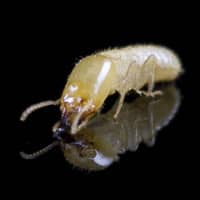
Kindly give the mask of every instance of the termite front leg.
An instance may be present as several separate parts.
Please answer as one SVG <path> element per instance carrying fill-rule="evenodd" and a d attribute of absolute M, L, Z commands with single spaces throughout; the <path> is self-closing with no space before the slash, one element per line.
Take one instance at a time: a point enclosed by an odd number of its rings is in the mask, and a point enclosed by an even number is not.
<path fill-rule="evenodd" d="M 119 113 L 123 105 L 124 100 L 125 96 L 125 93 L 122 94 L 121 92 L 119 102 L 115 113 L 113 117 L 115 119 L 117 119 Z"/>
<path fill-rule="evenodd" d="M 55 106 L 60 104 L 60 99 L 54 101 L 52 100 L 50 100 L 42 102 L 35 104 L 32 105 L 27 108 L 21 115 L 20 119 L 21 121 L 25 121 L 29 115 L 35 111 L 48 106 L 55 105 Z"/>
<path fill-rule="evenodd" d="M 153 91 L 155 82 L 155 71 L 157 64 L 158 66 L 156 58 L 154 55 L 152 55 L 148 57 L 145 62 L 141 68 L 140 73 L 140 77 L 141 77 L 145 80 L 147 80 L 147 84 L 148 88 L 147 91 L 140 90 L 136 90 L 138 94 L 144 94 L 145 96 L 149 96 L 153 97 L 157 95 L 161 95 L 163 93 L 159 90 Z"/>

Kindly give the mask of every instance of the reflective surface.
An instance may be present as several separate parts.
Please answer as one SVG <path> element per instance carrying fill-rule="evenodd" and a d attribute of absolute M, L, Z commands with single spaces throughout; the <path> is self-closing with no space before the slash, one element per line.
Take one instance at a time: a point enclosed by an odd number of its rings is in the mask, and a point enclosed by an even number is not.
<path fill-rule="evenodd" d="M 175 115 L 179 107 L 181 98 L 179 90 L 172 85 L 168 85 L 163 88 L 163 95 L 153 98 L 148 98 L 144 96 L 141 96 L 130 102 L 125 103 L 116 122 L 113 119 L 113 115 L 115 111 L 117 102 L 115 104 L 109 111 L 104 114 L 100 114 L 84 129 L 74 136 L 74 141 L 70 143 L 63 143 L 62 147 L 66 160 L 75 166 L 83 169 L 92 170 L 102 170 L 109 166 L 120 158 L 119 155 L 124 153 L 127 151 L 136 151 L 140 143 L 143 142 L 147 145 L 150 146 L 154 145 L 156 134 L 159 130 L 168 124 Z"/>

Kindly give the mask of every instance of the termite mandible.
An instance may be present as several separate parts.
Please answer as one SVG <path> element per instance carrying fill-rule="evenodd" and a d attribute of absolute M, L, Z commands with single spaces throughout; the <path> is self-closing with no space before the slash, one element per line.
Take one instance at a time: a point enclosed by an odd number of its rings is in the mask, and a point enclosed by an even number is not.
<path fill-rule="evenodd" d="M 52 101 L 46 101 L 35 104 L 27 108 L 22 114 L 20 118 L 21 121 L 25 121 L 28 116 L 34 111 L 47 106 L 54 105 L 59 105 L 61 112 L 61 120 L 69 130 L 70 134 L 75 134 L 82 128 L 87 125 L 88 121 L 100 110 L 106 98 L 117 91 L 120 95 L 119 102 L 115 113 L 113 117 L 116 119 L 121 110 L 126 93 L 130 90 L 133 90 L 140 94 L 153 97 L 162 93 L 162 91 L 155 91 L 153 90 L 155 82 L 162 82 L 175 80 L 180 75 L 183 70 L 179 59 L 174 52 L 165 47 L 154 45 L 133 45 L 127 47 L 111 49 L 99 52 L 81 59 L 75 66 L 68 78 L 68 79 L 61 96 L 58 100 Z M 55 133 L 60 125 L 57 122 L 53 129 Z M 147 84 L 147 92 L 141 89 Z"/>

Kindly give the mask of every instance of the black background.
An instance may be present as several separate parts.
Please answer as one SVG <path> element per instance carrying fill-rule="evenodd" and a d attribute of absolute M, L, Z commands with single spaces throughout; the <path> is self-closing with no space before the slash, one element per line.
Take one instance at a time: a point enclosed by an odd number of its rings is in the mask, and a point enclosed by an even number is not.
<path fill-rule="evenodd" d="M 123 6 L 122 1 L 117 10 L 115 3 L 110 7 L 106 4 L 93 3 L 92 7 L 79 5 L 79 10 L 68 5 L 64 6 L 62 10 L 53 9 L 54 5 L 37 6 L 31 5 L 22 5 L 13 9 L 9 26 L 8 37 L 11 42 L 9 51 L 11 52 L 9 60 L 13 62 L 9 70 L 11 82 L 10 92 L 11 108 L 15 121 L 14 125 L 8 123 L 7 128 L 15 128 L 10 133 L 13 150 L 12 155 L 8 160 L 9 166 L 8 187 L 18 188 L 16 193 L 22 197 L 26 197 L 26 193 L 37 196 L 42 194 L 46 197 L 54 194 L 61 195 L 65 198 L 75 197 L 79 195 L 83 198 L 96 198 L 101 196 L 105 198 L 109 191 L 114 195 L 123 195 L 124 198 L 130 195 L 133 199 L 146 194 L 149 198 L 156 196 L 162 197 L 173 192 L 178 194 L 187 193 L 189 185 L 194 185 L 197 174 L 198 147 L 196 138 L 199 130 L 194 128 L 198 121 L 196 114 L 197 110 L 195 102 L 198 83 L 198 74 L 193 71 L 198 67 L 197 18 L 195 10 L 189 6 L 184 9 L 181 5 L 176 7 L 172 4 L 151 6 L 145 4 L 140 6 Z M 90 172 L 78 170 L 66 162 L 60 150 L 56 149 L 37 159 L 29 161 L 21 159 L 19 155 L 20 150 L 34 151 L 52 141 L 51 125 L 60 117 L 59 109 L 55 108 L 48 108 L 35 113 L 24 123 L 20 123 L 18 119 L 23 109 L 33 103 L 49 99 L 57 99 L 60 95 L 70 72 L 76 62 L 81 58 L 96 51 L 110 47 L 123 46 L 137 43 L 147 43 L 160 44 L 171 48 L 178 54 L 182 61 L 185 74 L 176 82 L 182 93 L 182 105 L 176 117 L 169 125 L 161 131 L 153 148 L 149 148 L 142 145 L 136 153 L 127 153 L 121 157 L 120 161 L 114 164 L 104 171 L 96 172 Z"/>

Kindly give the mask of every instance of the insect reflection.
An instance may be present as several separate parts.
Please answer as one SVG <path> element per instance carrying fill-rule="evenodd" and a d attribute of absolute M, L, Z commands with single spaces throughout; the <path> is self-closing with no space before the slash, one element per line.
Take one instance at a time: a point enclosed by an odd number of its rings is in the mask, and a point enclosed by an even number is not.
<path fill-rule="evenodd" d="M 154 146 L 156 134 L 159 130 L 168 124 L 175 115 L 180 105 L 180 101 L 181 99 L 179 90 L 173 85 L 168 85 L 163 88 L 163 95 L 153 98 L 144 96 L 140 96 L 131 102 L 125 102 L 117 121 L 113 120 L 113 114 L 115 111 L 117 105 L 115 105 L 107 112 L 103 114 L 100 114 L 93 119 L 85 128 L 75 135 L 67 137 L 56 142 L 33 154 L 20 153 L 24 159 L 31 159 L 38 156 L 38 155 L 47 151 L 56 145 L 60 145 L 66 160 L 73 165 L 82 169 L 93 170 L 101 170 L 106 168 L 119 159 L 119 155 L 124 153 L 127 151 L 136 151 L 140 143 L 143 142 L 149 146 Z"/>

